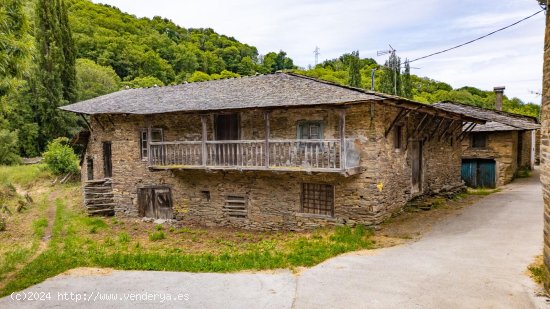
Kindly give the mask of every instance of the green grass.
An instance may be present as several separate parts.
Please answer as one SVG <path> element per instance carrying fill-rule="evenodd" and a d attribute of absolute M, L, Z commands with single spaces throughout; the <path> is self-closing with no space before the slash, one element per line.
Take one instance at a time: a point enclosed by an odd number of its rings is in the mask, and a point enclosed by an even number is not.
<path fill-rule="evenodd" d="M 44 236 L 45 230 L 45 229 L 48 225 L 48 221 L 46 218 L 42 217 L 33 221 L 32 226 L 34 234 L 36 237 L 41 238 Z"/>
<path fill-rule="evenodd" d="M 34 165 L 6 166 L 0 166 L 0 184 L 7 185 L 13 184 L 17 184 L 26 187 L 28 187 L 35 183 L 39 180 L 44 179 L 51 177 L 51 173 L 49 172 L 44 164 L 38 164 Z"/>
<path fill-rule="evenodd" d="M 67 208 L 62 200 L 57 199 L 55 220 L 53 224 L 52 235 L 48 248 L 37 257 L 22 268 L 0 293 L 0 297 L 41 282 L 46 279 L 76 267 L 107 267 L 125 270 L 185 271 L 194 272 L 228 272 L 244 270 L 261 270 L 315 265 L 327 259 L 343 253 L 356 250 L 373 248 L 374 244 L 370 239 L 372 231 L 361 226 L 355 228 L 341 227 L 319 231 L 309 237 L 305 235 L 287 240 L 282 243 L 270 238 L 245 244 L 240 244 L 227 241 L 220 241 L 215 245 L 224 247 L 217 253 L 186 253 L 180 248 L 162 249 L 145 249 L 137 241 L 133 243 L 128 234 L 122 233 L 114 240 L 108 237 L 103 240 L 94 240 L 82 235 L 82 231 L 86 231 L 93 227 L 106 228 L 102 219 L 85 217 L 85 215 Z M 161 228 L 155 228 L 151 235 L 159 240 L 166 236 Z M 174 238 L 179 233 L 188 233 L 198 237 L 191 229 L 175 230 Z M 36 225 L 43 226 L 43 221 L 38 219 Z"/>
<path fill-rule="evenodd" d="M 486 196 L 500 191 L 502 190 L 499 188 L 494 189 L 486 188 L 468 188 L 467 190 L 467 194 L 472 195 Z"/>
<path fill-rule="evenodd" d="M 165 239 L 166 237 L 163 231 L 161 231 L 157 230 L 149 235 L 149 240 L 152 241 L 157 241 Z"/>

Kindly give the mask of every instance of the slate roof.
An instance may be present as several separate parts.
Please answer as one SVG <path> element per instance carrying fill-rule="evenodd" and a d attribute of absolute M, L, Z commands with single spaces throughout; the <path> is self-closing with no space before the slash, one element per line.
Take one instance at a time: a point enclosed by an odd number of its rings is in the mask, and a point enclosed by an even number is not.
<path fill-rule="evenodd" d="M 133 89 L 123 90 L 77 103 L 61 107 L 63 110 L 90 115 L 99 114 L 154 114 L 184 111 L 188 112 L 267 107 L 283 107 L 330 104 L 342 104 L 354 102 L 377 100 L 385 99 L 379 96 L 362 92 L 285 73 L 276 73 L 274 74 L 182 84 L 173 86 Z"/>
<path fill-rule="evenodd" d="M 440 109 L 435 106 L 421 103 L 399 97 L 336 84 L 297 74 L 280 72 L 272 74 L 183 84 L 172 86 L 145 88 L 123 90 L 77 103 L 60 107 L 60 109 L 72 112 L 89 115 L 106 114 L 158 114 L 176 112 L 193 112 L 233 110 L 255 108 L 281 108 L 307 106 L 355 104 L 365 102 L 380 101 L 394 106 L 438 115 L 444 117 L 479 123 L 485 123 L 483 119 L 468 116 L 458 112 L 447 111 Z"/>
<path fill-rule="evenodd" d="M 487 121 L 485 124 L 479 125 L 479 124 L 471 131 L 478 132 L 504 131 L 521 130 L 533 130 L 541 128 L 538 121 L 535 117 L 520 115 L 506 112 L 487 109 L 464 104 L 453 102 L 442 102 L 434 104 L 434 105 L 439 108 L 447 111 L 460 113 L 472 117 L 483 119 Z"/>

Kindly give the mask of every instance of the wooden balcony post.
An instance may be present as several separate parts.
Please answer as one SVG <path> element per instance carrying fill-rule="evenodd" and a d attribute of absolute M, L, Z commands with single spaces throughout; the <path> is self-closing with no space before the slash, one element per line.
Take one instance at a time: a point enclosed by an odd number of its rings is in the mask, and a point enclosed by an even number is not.
<path fill-rule="evenodd" d="M 270 129 L 270 111 L 265 111 L 264 113 L 265 127 L 265 148 L 264 155 L 265 167 L 269 169 L 270 153 L 269 149 Z"/>
<path fill-rule="evenodd" d="M 346 167 L 346 155 L 347 157 L 345 142 L 345 126 L 346 126 L 345 122 L 345 118 L 346 114 L 345 109 L 340 109 L 338 110 L 339 120 L 339 126 L 340 148 L 340 169 L 345 171 Z"/>
<path fill-rule="evenodd" d="M 207 166 L 207 147 L 206 143 L 207 139 L 207 115 L 201 115 L 202 133 L 201 153 L 201 162 L 203 166 Z"/>
<path fill-rule="evenodd" d="M 151 166 L 152 160 L 151 146 L 152 138 L 152 122 L 151 115 L 146 115 L 145 118 L 147 130 L 147 150 L 148 166 Z"/>

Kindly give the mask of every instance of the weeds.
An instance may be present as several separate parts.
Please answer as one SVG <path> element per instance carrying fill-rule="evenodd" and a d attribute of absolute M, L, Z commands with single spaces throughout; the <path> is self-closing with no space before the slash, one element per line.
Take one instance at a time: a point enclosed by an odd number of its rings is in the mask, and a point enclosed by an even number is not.
<path fill-rule="evenodd" d="M 467 190 L 467 194 L 471 195 L 486 196 L 500 191 L 502 189 L 496 188 L 498 189 L 482 188 L 468 188 Z"/>
<path fill-rule="evenodd" d="M 163 231 L 159 231 L 157 230 L 149 235 L 149 240 L 152 241 L 157 241 L 165 239 L 166 237 Z"/>
<path fill-rule="evenodd" d="M 36 237 L 40 238 L 44 237 L 45 229 L 48 225 L 48 221 L 47 219 L 43 217 L 44 218 L 40 218 L 33 221 L 32 226 L 34 234 Z"/>

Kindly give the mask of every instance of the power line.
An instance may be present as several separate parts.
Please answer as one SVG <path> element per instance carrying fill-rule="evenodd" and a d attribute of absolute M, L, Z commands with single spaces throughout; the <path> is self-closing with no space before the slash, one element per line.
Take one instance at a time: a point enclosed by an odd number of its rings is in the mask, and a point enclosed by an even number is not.
<path fill-rule="evenodd" d="M 516 25 L 537 15 L 546 10 L 542 10 L 538 11 L 535 13 L 522 19 L 507 26 L 501 28 L 482 36 L 477 38 L 453 47 L 443 50 L 424 56 L 409 61 L 409 63 L 430 57 L 436 55 L 444 53 L 475 42 L 487 37 L 504 30 Z"/>

